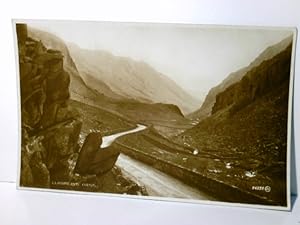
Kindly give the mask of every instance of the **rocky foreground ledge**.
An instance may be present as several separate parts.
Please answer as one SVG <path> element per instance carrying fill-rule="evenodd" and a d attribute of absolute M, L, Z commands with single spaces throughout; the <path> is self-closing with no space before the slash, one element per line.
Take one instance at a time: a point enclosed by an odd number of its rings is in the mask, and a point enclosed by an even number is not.
<path fill-rule="evenodd" d="M 75 153 L 79 148 L 77 141 L 81 129 L 82 123 L 76 112 L 68 105 L 70 76 L 63 68 L 63 55 L 58 51 L 46 48 L 42 43 L 27 36 L 27 24 L 17 24 L 17 31 L 19 54 L 19 63 L 21 98 L 21 127 L 22 131 L 21 172 L 21 178 L 20 182 L 22 186 L 50 188 L 52 180 L 66 181 L 70 179 L 70 170 L 69 161 L 73 159 Z"/>
<path fill-rule="evenodd" d="M 21 128 L 22 132 L 21 149 L 21 163 L 20 186 L 27 187 L 50 188 L 82 191 L 105 192 L 136 194 L 146 194 L 145 190 L 138 186 L 133 182 L 123 176 L 121 171 L 112 163 L 106 170 L 101 170 L 101 164 L 92 165 L 95 167 L 88 173 L 73 172 L 75 168 L 81 148 L 81 144 L 79 138 L 83 122 L 80 116 L 74 108 L 72 108 L 69 102 L 70 95 L 69 91 L 70 77 L 64 68 L 63 58 L 63 54 L 59 51 L 52 49 L 47 49 L 42 42 L 29 37 L 26 24 L 16 24 L 17 29 L 21 98 Z"/>

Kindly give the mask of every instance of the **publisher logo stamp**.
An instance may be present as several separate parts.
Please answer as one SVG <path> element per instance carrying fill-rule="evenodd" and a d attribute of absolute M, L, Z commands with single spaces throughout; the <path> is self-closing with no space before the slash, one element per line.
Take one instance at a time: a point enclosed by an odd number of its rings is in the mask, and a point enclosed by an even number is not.
<path fill-rule="evenodd" d="M 265 192 L 271 192 L 271 187 L 269 186 L 265 186 Z"/>

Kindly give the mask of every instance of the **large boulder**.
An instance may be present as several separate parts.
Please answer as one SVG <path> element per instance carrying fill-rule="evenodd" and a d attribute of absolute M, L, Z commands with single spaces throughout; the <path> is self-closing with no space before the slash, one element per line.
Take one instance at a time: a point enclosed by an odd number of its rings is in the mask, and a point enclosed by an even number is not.
<path fill-rule="evenodd" d="M 102 137 L 100 132 L 94 132 L 89 134 L 86 138 L 79 155 L 76 166 L 74 171 L 79 174 L 83 175 L 94 174 L 99 175 L 103 175 L 112 169 L 120 153 L 112 146 L 108 148 L 103 149 L 99 148 L 102 143 Z"/>
<path fill-rule="evenodd" d="M 88 174 L 89 172 L 90 163 L 92 162 L 94 158 L 97 151 L 99 151 L 100 147 L 100 146 L 102 143 L 102 136 L 100 132 L 94 132 L 89 134 L 88 134 L 84 142 L 79 155 L 74 171 L 79 174 L 84 175 Z"/>

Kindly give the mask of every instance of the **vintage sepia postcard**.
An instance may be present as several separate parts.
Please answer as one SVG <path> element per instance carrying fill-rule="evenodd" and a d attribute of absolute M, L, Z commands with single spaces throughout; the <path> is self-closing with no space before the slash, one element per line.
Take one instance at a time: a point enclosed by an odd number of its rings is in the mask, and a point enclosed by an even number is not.
<path fill-rule="evenodd" d="M 13 20 L 19 91 L 20 143 L 18 187 L 24 189 L 65 191 L 79 193 L 97 193 L 138 198 L 230 205 L 288 210 L 290 206 L 290 153 L 294 55 L 296 30 L 292 28 L 226 26 L 212 26 L 180 24 L 64 21 L 46 20 Z"/>

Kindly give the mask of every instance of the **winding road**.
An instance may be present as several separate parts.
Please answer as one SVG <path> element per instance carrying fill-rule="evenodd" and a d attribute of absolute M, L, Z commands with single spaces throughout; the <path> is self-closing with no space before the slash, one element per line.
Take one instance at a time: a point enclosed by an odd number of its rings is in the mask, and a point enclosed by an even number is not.
<path fill-rule="evenodd" d="M 132 180 L 138 184 L 145 186 L 147 191 L 150 196 L 168 197 L 177 198 L 193 199 L 204 200 L 214 200 L 214 198 L 200 191 L 185 184 L 179 180 L 170 176 L 139 161 L 133 159 L 121 153 L 116 164 L 123 172 L 127 176 Z"/>
<path fill-rule="evenodd" d="M 104 136 L 102 139 L 102 143 L 100 147 L 101 149 L 106 148 L 110 146 L 117 138 L 125 135 L 138 132 L 146 129 L 147 127 L 143 125 L 139 124 L 137 124 L 137 128 L 134 128 L 134 129 L 122 132 L 107 136 Z"/>
<path fill-rule="evenodd" d="M 133 159 L 121 153 L 117 160 L 116 164 L 122 171 L 124 175 L 128 177 L 139 185 L 144 186 L 150 196 L 168 197 L 175 198 L 195 199 L 200 200 L 214 200 L 214 198 L 210 196 L 205 193 L 200 191 L 185 184 L 179 180 L 170 176 L 139 161 Z M 147 128 L 146 126 L 138 124 L 137 128 L 130 130 L 103 137 L 103 141 L 100 148 L 104 149 L 108 147 L 119 137 L 129 134 L 141 131 Z"/>

